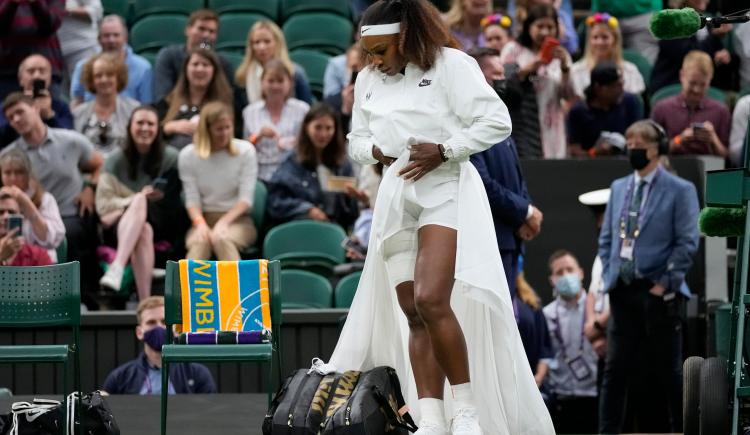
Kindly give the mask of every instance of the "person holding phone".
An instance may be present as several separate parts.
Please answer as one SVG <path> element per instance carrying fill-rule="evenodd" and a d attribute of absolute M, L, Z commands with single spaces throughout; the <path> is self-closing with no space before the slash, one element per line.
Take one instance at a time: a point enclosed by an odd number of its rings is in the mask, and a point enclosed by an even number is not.
<path fill-rule="evenodd" d="M 117 251 L 116 257 L 99 282 L 104 287 L 116 290 L 120 288 L 124 268 L 129 262 L 133 269 L 139 301 L 151 295 L 151 284 L 154 266 L 154 241 L 166 241 L 172 244 L 181 245 L 181 238 L 187 228 L 187 219 L 180 201 L 181 185 L 177 171 L 178 152 L 174 147 L 166 146 L 160 135 L 159 122 L 156 110 L 149 106 L 140 106 L 133 111 L 128 122 L 124 149 L 116 149 L 106 160 L 96 194 L 97 211 L 104 229 L 105 241 L 114 241 Z"/>
<path fill-rule="evenodd" d="M 345 132 L 349 132 L 351 116 L 354 102 L 354 88 L 359 72 L 362 68 L 361 51 L 357 43 L 346 52 L 346 67 L 349 74 L 348 82 L 342 86 L 340 90 L 325 96 L 325 102 L 336 110 L 341 119 L 341 122 Z"/>
<path fill-rule="evenodd" d="M 380 365 L 393 366 L 402 385 L 406 402 L 419 421 L 418 435 L 554 434 L 554 428 L 526 358 L 513 311 L 484 184 L 468 157 L 510 137 L 511 125 L 507 108 L 486 80 L 476 61 L 460 50 L 436 8 L 426 0 L 378 0 L 362 16 L 361 44 L 367 65 L 357 76 L 349 149 L 350 156 L 360 164 L 382 163 L 385 168 L 374 209 L 369 251 L 351 308 L 328 367 L 319 365 L 315 370 L 360 370 Z"/>
<path fill-rule="evenodd" d="M 18 203 L 10 194 L 6 193 L 0 192 L 0 264 L 4 266 L 43 266 L 52 264 L 52 261 L 44 248 L 29 243 L 22 235 L 23 217 Z"/>
<path fill-rule="evenodd" d="M 313 106 L 304 118 L 297 143 L 297 150 L 288 156 L 274 174 L 269 183 L 269 193 L 267 206 L 269 217 L 277 223 L 298 219 L 309 219 L 334 222 L 346 229 L 353 224 L 359 214 L 358 199 L 363 198 L 363 194 L 350 185 L 343 188 L 331 186 L 332 176 L 353 177 L 354 173 L 351 163 L 347 157 L 345 143 L 340 121 L 331 107 L 322 103 Z"/>
<path fill-rule="evenodd" d="M 505 45 L 501 54 L 501 60 L 504 65 L 513 65 L 506 72 L 509 78 L 518 79 L 524 90 L 521 104 L 518 109 L 511 112 L 514 127 L 513 136 L 516 141 L 520 158 L 565 158 L 567 149 L 565 129 L 565 114 L 561 100 L 571 101 L 575 96 L 570 78 L 571 58 L 563 46 L 558 42 L 559 32 L 558 14 L 553 6 L 541 4 L 530 8 L 523 24 L 522 32 L 518 39 Z"/>

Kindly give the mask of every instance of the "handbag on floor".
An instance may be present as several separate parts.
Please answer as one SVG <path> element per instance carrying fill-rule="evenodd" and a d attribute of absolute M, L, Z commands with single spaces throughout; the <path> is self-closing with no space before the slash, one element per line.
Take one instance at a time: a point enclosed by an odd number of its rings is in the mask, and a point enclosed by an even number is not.
<path fill-rule="evenodd" d="M 61 435 L 64 433 L 63 422 L 63 410 L 60 400 L 35 399 L 31 402 L 16 402 L 11 405 L 12 415 L 12 420 L 9 435 Z"/>
<path fill-rule="evenodd" d="M 351 371 L 324 375 L 313 369 L 300 369 L 287 378 L 274 397 L 263 424 L 263 435 L 402 435 L 418 430 L 412 418 L 408 413 L 395 370 L 390 367 L 378 367 L 367 372 Z"/>
<path fill-rule="evenodd" d="M 17 402 L 12 404 L 12 422 L 8 435 L 64 435 L 63 419 L 66 408 L 59 400 L 35 399 L 31 402 Z M 119 428 L 109 407 L 98 390 L 81 397 L 81 393 L 72 393 L 66 398 L 67 404 L 67 413 L 68 435 L 78 434 L 77 427 L 80 423 L 76 409 L 80 407 L 80 416 L 83 422 L 82 433 L 86 435 L 120 435 Z"/>

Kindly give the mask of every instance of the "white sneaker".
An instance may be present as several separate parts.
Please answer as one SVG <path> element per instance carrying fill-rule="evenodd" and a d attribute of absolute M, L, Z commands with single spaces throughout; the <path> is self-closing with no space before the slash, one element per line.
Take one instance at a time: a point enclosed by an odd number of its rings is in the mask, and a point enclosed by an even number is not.
<path fill-rule="evenodd" d="M 476 408 L 470 408 L 459 408 L 456 412 L 451 423 L 451 431 L 452 435 L 482 435 L 483 433 L 479 424 L 478 416 Z"/>
<path fill-rule="evenodd" d="M 124 271 L 123 267 L 114 263 L 109 266 L 109 268 L 101 278 L 99 282 L 100 286 L 116 291 L 120 289 Z"/>
<path fill-rule="evenodd" d="M 166 274 L 166 270 L 162 268 L 154 268 L 152 274 L 152 278 L 155 279 L 161 279 L 165 278 Z"/>
<path fill-rule="evenodd" d="M 450 435 L 450 434 L 445 426 L 435 422 L 426 420 L 421 420 L 417 427 L 420 428 L 416 431 L 414 435 Z"/>

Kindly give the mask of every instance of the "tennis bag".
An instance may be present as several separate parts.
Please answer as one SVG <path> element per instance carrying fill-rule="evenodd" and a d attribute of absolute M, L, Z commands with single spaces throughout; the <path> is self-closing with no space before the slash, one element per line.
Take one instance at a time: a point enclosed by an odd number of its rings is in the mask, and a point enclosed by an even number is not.
<path fill-rule="evenodd" d="M 404 435 L 417 430 L 412 417 L 407 413 L 398 378 L 394 369 L 389 367 L 378 367 L 367 372 L 351 371 L 322 375 L 313 370 L 302 369 L 298 370 L 285 380 L 273 399 L 263 424 L 263 435 Z"/>

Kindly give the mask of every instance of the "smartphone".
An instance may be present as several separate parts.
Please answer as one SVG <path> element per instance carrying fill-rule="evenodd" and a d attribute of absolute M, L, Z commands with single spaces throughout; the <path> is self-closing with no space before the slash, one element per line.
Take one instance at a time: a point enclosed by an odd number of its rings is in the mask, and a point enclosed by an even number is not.
<path fill-rule="evenodd" d="M 167 179 L 162 177 L 158 177 L 153 180 L 151 184 L 154 189 L 157 190 L 164 192 L 165 189 L 167 185 Z"/>
<path fill-rule="evenodd" d="M 34 79 L 32 85 L 33 89 L 33 93 L 32 94 L 33 98 L 37 98 L 43 95 L 43 91 L 47 90 L 46 89 L 46 83 L 44 80 L 40 79 Z"/>
<path fill-rule="evenodd" d="M 23 215 L 10 215 L 6 220 L 6 226 L 7 232 L 9 232 L 16 228 L 19 230 L 16 233 L 17 237 L 21 235 L 23 220 Z"/>
<path fill-rule="evenodd" d="M 544 64 L 548 64 L 552 61 L 553 57 L 553 52 L 556 47 L 560 45 L 560 42 L 555 38 L 550 36 L 546 36 L 544 40 L 540 49 L 540 58 Z"/>
<path fill-rule="evenodd" d="M 351 249 L 363 258 L 366 257 L 367 252 L 367 248 L 362 245 L 356 238 L 351 237 L 347 237 L 342 241 L 341 246 L 347 249 Z"/>
<path fill-rule="evenodd" d="M 695 122 L 697 123 L 692 123 L 691 128 L 692 126 L 693 130 L 705 130 L 704 124 L 701 122 Z"/>
<path fill-rule="evenodd" d="M 355 84 L 358 75 L 358 71 L 356 70 L 352 70 L 351 75 L 350 82 L 348 83 L 352 84 Z"/>

